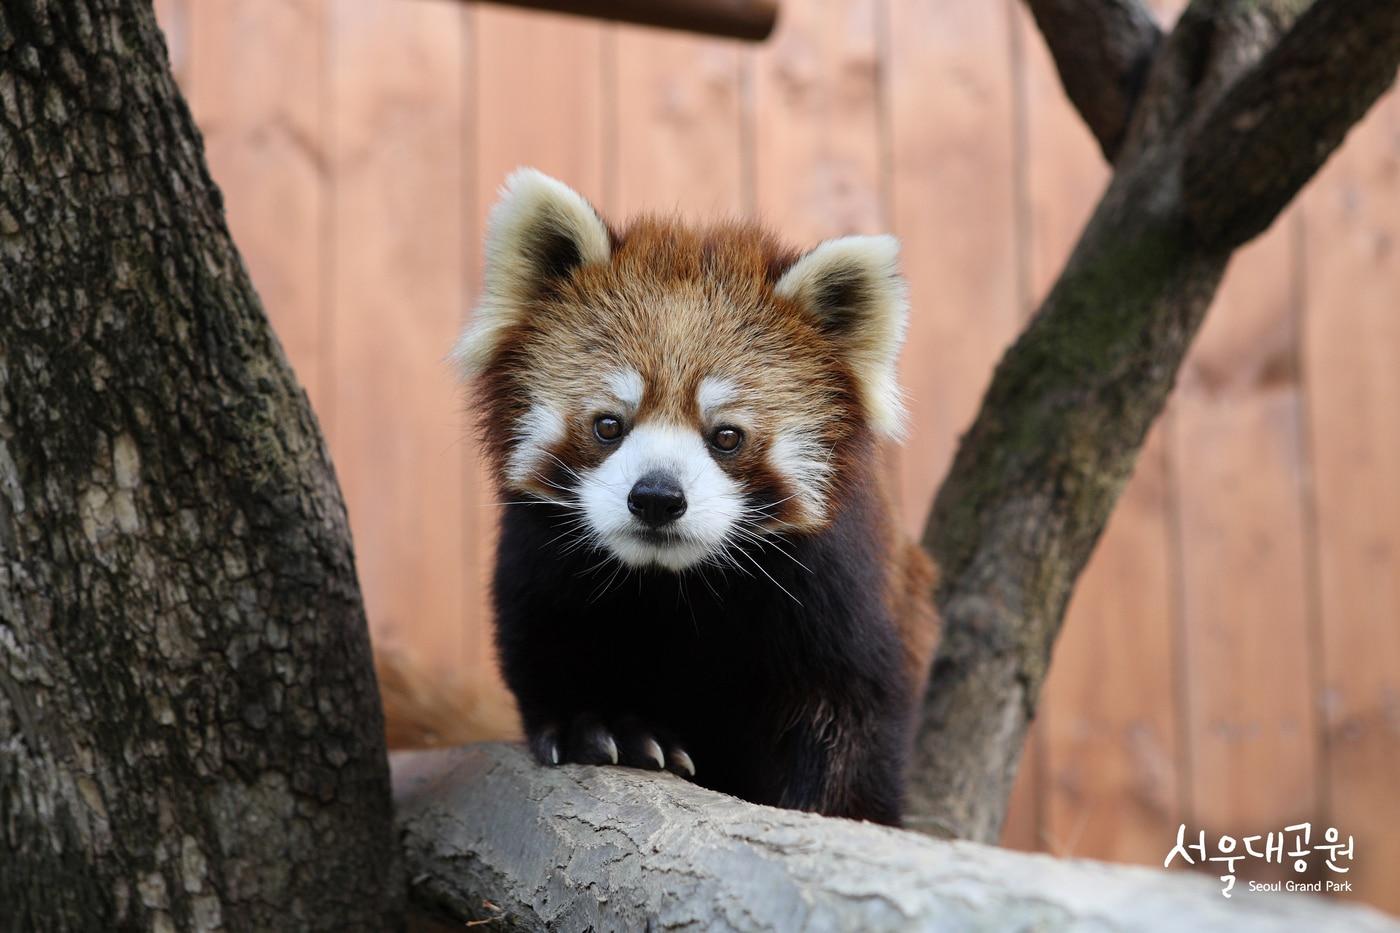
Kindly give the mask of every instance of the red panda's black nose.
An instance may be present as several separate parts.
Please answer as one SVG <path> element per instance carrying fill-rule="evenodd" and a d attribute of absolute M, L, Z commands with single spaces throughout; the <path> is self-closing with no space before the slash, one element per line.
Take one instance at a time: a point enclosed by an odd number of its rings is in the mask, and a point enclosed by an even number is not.
<path fill-rule="evenodd" d="M 678 519 L 685 513 L 687 505 L 684 493 L 675 478 L 666 473 L 654 472 L 645 475 L 635 483 L 628 496 L 628 506 L 631 513 L 639 518 L 652 529 L 658 529 Z"/>

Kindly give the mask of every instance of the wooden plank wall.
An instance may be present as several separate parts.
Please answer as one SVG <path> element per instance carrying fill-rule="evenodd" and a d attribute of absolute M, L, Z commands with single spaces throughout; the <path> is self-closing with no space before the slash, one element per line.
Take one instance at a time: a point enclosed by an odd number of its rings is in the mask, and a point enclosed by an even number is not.
<path fill-rule="evenodd" d="M 345 490 L 376 647 L 389 661 L 385 691 L 408 692 L 421 707 L 449 705 L 453 715 L 427 724 L 443 740 L 510 732 L 511 716 L 491 655 L 485 592 L 495 508 L 444 357 L 478 287 L 483 221 L 503 177 L 517 165 L 533 164 L 570 182 L 615 218 L 650 209 L 707 217 L 759 214 L 799 244 L 846 233 L 892 230 L 902 236 L 915 311 L 901 373 L 912 400 L 912 439 L 890 462 L 908 530 L 915 532 L 999 355 L 1051 284 L 1108 175 L 1095 146 L 1064 97 L 1034 25 L 1015 0 L 818 0 L 788 3 L 777 35 L 760 47 L 440 0 L 158 0 L 176 71 L 204 131 L 210 163 L 226 194 L 231 225 L 284 346 L 320 415 Z M 1076 593 L 1014 797 L 1004 842 L 1053 853 L 1160 864 L 1180 822 L 1240 836 L 1304 819 L 1357 836 L 1353 880 L 1361 897 L 1399 912 L 1400 804 L 1391 776 L 1400 768 L 1400 266 L 1400 99 L 1390 96 L 1286 216 L 1237 259 L 1164 416 Z M 1181 0 L 1158 0 L 1154 7 L 1169 22 Z"/>
<path fill-rule="evenodd" d="M 1304 259 L 1299 294 L 1300 363 L 1304 374 L 1303 426 L 1310 588 L 1310 684 L 1315 686 L 1320 724 L 1319 792 L 1329 820 L 1357 835 L 1357 890 L 1392 912 L 1400 912 L 1400 893 L 1393 882 L 1400 876 L 1400 798 L 1392 777 L 1400 772 L 1400 482 L 1400 320 L 1394 312 L 1400 307 L 1400 100 L 1394 92 L 1353 133 L 1344 148 L 1311 187 L 1302 203 Z"/>

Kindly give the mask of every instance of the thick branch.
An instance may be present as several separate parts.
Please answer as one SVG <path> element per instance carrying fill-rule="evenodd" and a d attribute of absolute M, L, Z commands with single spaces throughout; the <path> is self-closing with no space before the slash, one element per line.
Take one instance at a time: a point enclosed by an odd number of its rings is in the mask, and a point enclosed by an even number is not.
<path fill-rule="evenodd" d="M 1133 107 L 1149 66 L 1161 40 L 1161 32 L 1149 11 L 1137 0 L 1026 0 L 1053 56 L 1065 91 L 1098 141 L 1108 161 L 1114 161 L 1122 144 Z"/>
<path fill-rule="evenodd" d="M 1365 0 L 1318 0 L 1255 68 L 1241 78 L 1213 110 L 1187 151 L 1183 184 L 1194 232 L 1202 238 L 1234 248 L 1264 231 L 1338 146 L 1353 125 L 1394 82 L 1400 59 L 1400 3 Z"/>
<path fill-rule="evenodd" d="M 1146 205 L 1163 201 L 1159 171 L 1147 165 L 1133 176 L 1119 175 L 1080 243 L 1073 259 L 1030 326 L 1002 360 L 980 411 L 936 499 L 923 540 L 944 574 L 938 597 L 945 630 L 932 671 L 910 789 L 909 825 L 935 833 L 990 842 L 997 839 L 1026 729 L 1034 711 L 1053 643 L 1074 585 L 1130 473 L 1148 429 L 1164 406 L 1176 373 L 1227 265 L 1227 255 L 1197 252 L 1179 217 L 1152 215 Z"/>
<path fill-rule="evenodd" d="M 1298 17 L 1301 0 L 1197 2 L 1187 12 L 1154 64 L 1112 181 L 1065 270 L 1026 331 L 1006 354 L 935 502 L 923 542 L 940 564 L 944 638 L 934 662 L 910 787 L 909 825 L 941 834 L 994 842 L 999 833 L 1019 757 L 1073 584 L 1091 553 L 1211 301 L 1234 248 L 1267 225 L 1387 84 L 1396 68 L 1397 5 L 1366 0 L 1318 0 L 1318 7 Z M 1282 33 L 1289 37 L 1272 55 L 1268 50 Z"/>
<path fill-rule="evenodd" d="M 499 4 L 686 31 L 723 37 L 758 41 L 765 39 L 771 34 L 778 16 L 778 0 L 488 0 Z"/>
<path fill-rule="evenodd" d="M 1393 929 L 1393 924 L 1371 910 L 1284 895 L 1226 900 L 1213 878 L 1081 861 L 1067 861 L 964 843 L 948 843 L 873 825 L 751 805 L 672 778 L 619 768 L 540 768 L 513 746 L 476 746 L 457 750 L 398 754 L 393 762 L 400 824 L 415 909 L 460 921 L 491 919 L 505 929 L 595 930 L 692 928 L 710 930 L 845 929 L 869 931 L 1092 927 L 1107 930 L 1345 928 L 1359 931 Z"/>

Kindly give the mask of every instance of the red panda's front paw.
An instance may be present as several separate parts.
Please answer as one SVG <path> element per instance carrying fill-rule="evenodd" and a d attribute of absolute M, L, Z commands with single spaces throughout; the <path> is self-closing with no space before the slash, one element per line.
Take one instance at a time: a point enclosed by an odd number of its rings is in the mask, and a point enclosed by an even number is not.
<path fill-rule="evenodd" d="M 537 760 L 546 765 L 570 763 L 603 765 L 616 764 L 650 770 L 667 770 L 686 778 L 694 778 L 695 766 L 687 752 L 675 742 L 647 728 L 635 717 L 622 717 L 607 723 L 595 715 L 586 713 L 575 716 L 564 729 L 551 723 L 529 736 L 529 745 Z"/>

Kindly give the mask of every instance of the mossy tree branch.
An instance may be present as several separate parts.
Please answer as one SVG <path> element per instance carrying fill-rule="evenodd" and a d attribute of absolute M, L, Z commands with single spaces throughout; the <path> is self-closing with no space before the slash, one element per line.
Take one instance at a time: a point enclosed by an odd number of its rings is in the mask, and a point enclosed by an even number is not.
<path fill-rule="evenodd" d="M 1150 426 L 1164 407 L 1176 373 L 1215 293 L 1234 249 L 1267 227 L 1394 78 L 1400 58 L 1400 6 L 1366 0 L 1320 0 L 1316 3 L 1199 0 L 1186 11 L 1154 61 L 1119 155 L 1115 174 L 1062 274 L 1022 335 L 1005 355 L 930 513 L 923 542 L 941 566 L 938 600 L 945 631 L 932 670 L 910 789 L 909 825 L 939 834 L 992 842 L 998 837 L 1028 724 L 1032 719 L 1070 594 L 1129 475 Z"/>

